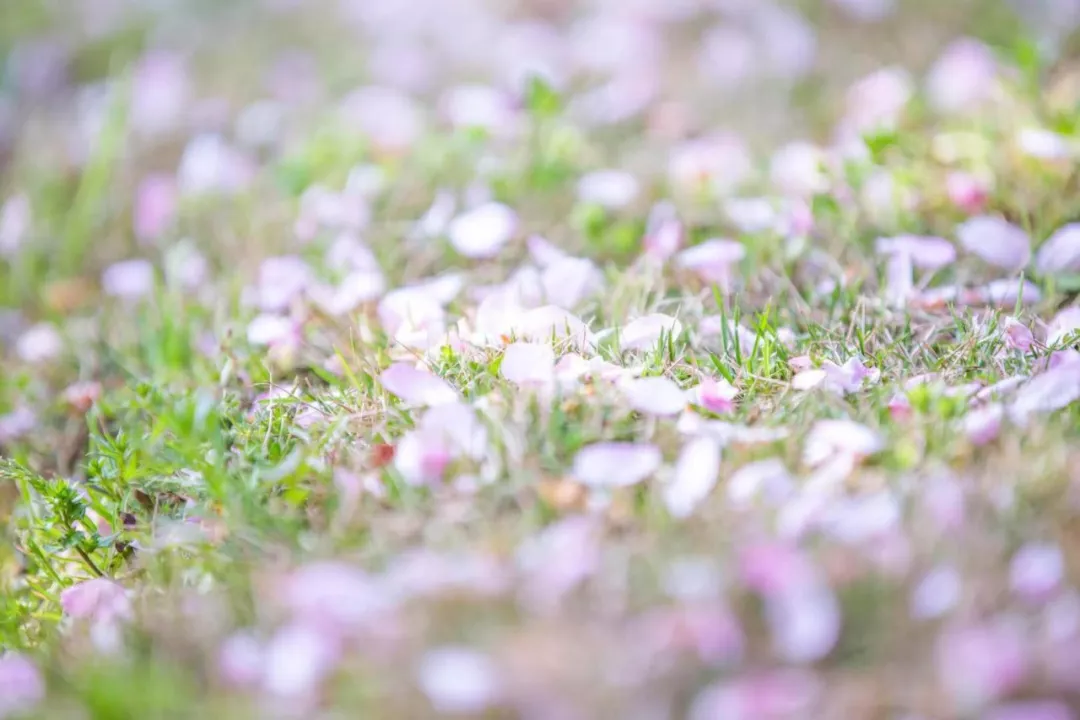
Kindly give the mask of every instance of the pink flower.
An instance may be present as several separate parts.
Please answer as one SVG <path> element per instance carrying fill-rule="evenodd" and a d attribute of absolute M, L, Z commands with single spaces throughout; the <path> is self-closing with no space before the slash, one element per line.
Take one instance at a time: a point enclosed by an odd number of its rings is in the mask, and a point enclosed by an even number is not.
<path fill-rule="evenodd" d="M 28 659 L 21 655 L 13 652 L 0 654 L 0 718 L 19 717 L 32 711 L 45 697 L 45 682 L 36 666 Z"/>
<path fill-rule="evenodd" d="M 985 713 L 981 716 L 982 720 L 1075 720 L 1076 715 L 1067 703 L 1057 700 L 1025 700 L 996 706 Z"/>
<path fill-rule="evenodd" d="M 108 623 L 129 618 L 132 613 L 132 606 L 126 590 L 116 582 L 105 578 L 97 578 L 76 584 L 63 590 L 60 597 L 61 604 L 66 615 L 78 619 L 87 619 L 97 623 Z"/>

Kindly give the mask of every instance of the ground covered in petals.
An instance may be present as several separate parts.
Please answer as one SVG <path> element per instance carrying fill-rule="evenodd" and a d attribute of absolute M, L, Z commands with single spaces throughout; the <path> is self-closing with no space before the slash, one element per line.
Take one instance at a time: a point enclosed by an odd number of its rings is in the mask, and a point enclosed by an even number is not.
<path fill-rule="evenodd" d="M 0 11 L 0 523 L 0 718 L 298 717 L 771 720 L 875 718 L 1069 720 L 1080 703 L 1080 75 L 1074 55 L 1080 3 L 1067 0 L 580 0 L 255 0 L 180 2 L 22 0 Z"/>

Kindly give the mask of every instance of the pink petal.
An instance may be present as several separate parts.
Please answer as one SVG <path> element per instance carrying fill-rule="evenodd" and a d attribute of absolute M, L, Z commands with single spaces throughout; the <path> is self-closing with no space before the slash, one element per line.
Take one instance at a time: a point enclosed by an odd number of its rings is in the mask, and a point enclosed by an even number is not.
<path fill-rule="evenodd" d="M 718 478 L 720 459 L 720 444 L 715 440 L 705 435 L 691 440 L 684 446 L 676 463 L 673 480 L 663 488 L 663 499 L 672 516 L 680 519 L 688 517 L 714 488 Z"/>
<path fill-rule="evenodd" d="M 851 129 L 857 133 L 864 133 L 884 127 L 888 128 L 894 126 L 914 92 L 914 84 L 908 72 L 902 68 L 894 66 L 880 69 L 864 77 L 852 85 L 846 94 L 846 118 Z"/>
<path fill-rule="evenodd" d="M 551 346 L 547 344 L 516 342 L 506 347 L 500 367 L 500 374 L 509 381 L 518 385 L 533 384 L 543 384 L 551 381 L 554 373 L 555 357 Z"/>
<path fill-rule="evenodd" d="M 600 559 L 600 528 L 592 517 L 586 516 L 572 516 L 554 523 L 537 535 L 531 536 L 523 542 L 516 555 L 517 564 L 526 577 L 522 591 L 522 603 L 532 611 L 546 612 L 557 608 L 562 598 L 598 570 Z"/>
<path fill-rule="evenodd" d="M 631 408 L 644 414 L 663 416 L 673 416 L 678 414 L 686 408 L 687 401 L 684 393 L 673 380 L 663 377 L 647 377 L 636 379 L 629 379 L 621 383 L 620 387 Z"/>
<path fill-rule="evenodd" d="M 391 88 L 375 86 L 366 86 L 353 91 L 341 101 L 340 109 L 343 119 L 369 138 L 378 149 L 390 152 L 401 152 L 412 146 L 424 130 L 425 123 L 419 103 L 407 94 Z"/>
<path fill-rule="evenodd" d="M 958 226 L 956 230 L 958 241 L 969 252 L 976 255 L 989 264 L 1008 270 L 1018 270 L 1027 264 L 1031 256 L 1030 239 L 1024 230 L 1000 217 L 983 215 L 971 218 Z"/>
<path fill-rule="evenodd" d="M 667 202 L 660 202 L 655 205 L 650 212 L 647 223 L 643 244 L 646 253 L 660 260 L 666 260 L 676 253 L 683 244 L 685 239 L 685 230 L 683 223 L 679 220 L 674 206 Z"/>
<path fill-rule="evenodd" d="M 819 465 L 832 458 L 838 453 L 861 457 L 875 454 L 884 448 L 884 441 L 878 433 L 861 424 L 846 420 L 819 420 L 811 428 L 804 445 L 804 461 L 811 466 Z"/>
<path fill-rule="evenodd" d="M 742 140 L 736 136 L 721 134 L 685 142 L 673 150 L 669 162 L 669 180 L 676 188 L 693 190 L 707 189 L 718 195 L 725 195 L 731 193 L 748 178 L 753 169 L 753 162 L 750 152 Z"/>
<path fill-rule="evenodd" d="M 808 369 L 800 372 L 793 376 L 792 381 L 792 388 L 796 390 L 803 391 L 812 389 L 820 385 L 826 381 L 828 377 L 827 371 L 820 369 Z"/>
<path fill-rule="evenodd" d="M 1004 334 L 1006 347 L 1026 353 L 1030 351 L 1035 341 L 1031 330 L 1012 317 L 1005 319 L 1004 326 Z"/>
<path fill-rule="evenodd" d="M 468 83 L 447 89 L 440 99 L 441 110 L 454 128 L 479 128 L 496 135 L 508 135 L 514 132 L 520 118 L 518 111 L 514 108 L 508 96 L 498 89 L 478 83 Z"/>
<path fill-rule="evenodd" d="M 76 619 L 87 619 L 97 622 L 109 622 L 130 617 L 133 609 L 126 590 L 120 585 L 106 578 L 97 578 L 82 582 L 67 588 L 61 592 L 60 601 L 65 614 Z"/>
<path fill-rule="evenodd" d="M 1009 408 L 1010 417 L 1018 424 L 1025 425 L 1033 415 L 1053 412 L 1063 408 L 1080 399 L 1080 364 L 1068 363 L 1052 368 L 1033 378 L 1017 392 Z"/>
<path fill-rule="evenodd" d="M 746 251 L 742 244 L 736 241 L 727 239 L 710 239 L 682 251 L 674 258 L 678 266 L 696 273 L 706 282 L 713 282 L 724 285 L 728 282 L 734 269 L 745 256 Z"/>
<path fill-rule="evenodd" d="M 725 379 L 705 378 L 699 385 L 692 389 L 691 394 L 694 402 L 710 412 L 718 414 L 726 414 L 735 410 L 735 400 L 739 391 Z"/>
<path fill-rule="evenodd" d="M 159 237 L 170 227 L 176 213 L 178 198 L 178 191 L 173 177 L 166 175 L 152 175 L 145 178 L 140 184 L 136 192 L 133 215 L 133 226 L 136 236 L 141 240 L 148 240 Z"/>
<path fill-rule="evenodd" d="M 628 172 L 616 170 L 599 170 L 584 175 L 579 181 L 577 187 L 577 196 L 579 201 L 597 205 L 610 209 L 619 209 L 630 205 L 636 198 L 639 192 L 639 185 L 635 177 Z"/>
<path fill-rule="evenodd" d="M 399 362 L 392 365 L 380 374 L 379 379 L 384 389 L 410 404 L 431 406 L 454 402 L 458 399 L 458 394 L 445 380 L 432 373 L 421 370 L 407 363 Z"/>
<path fill-rule="evenodd" d="M 1075 720 L 1076 715 L 1069 705 L 1059 700 L 1024 700 L 997 706 L 988 711 L 981 716 L 981 720 Z"/>
<path fill-rule="evenodd" d="M 323 683 L 337 665 L 341 653 L 338 640 L 312 627 L 295 623 L 278 630 L 265 649 L 264 676 L 262 682 L 264 691 L 273 698 L 307 704 L 315 701 Z"/>
<path fill-rule="evenodd" d="M 962 591 L 962 581 L 955 568 L 946 565 L 935 568 L 922 577 L 912 593 L 911 600 L 911 616 L 915 619 L 923 620 L 941 617 L 951 611 L 960 602 Z"/>
<path fill-rule="evenodd" d="M 635 485 L 653 474 L 659 467 L 662 461 L 661 451 L 655 446 L 647 443 L 617 442 L 597 442 L 582 448 L 577 454 L 574 460 L 572 473 L 579 482 L 591 487 L 622 487 Z"/>
<path fill-rule="evenodd" d="M 447 232 L 451 243 L 456 250 L 465 257 L 476 259 L 492 258 L 496 256 L 504 245 L 511 239 L 517 230 L 518 222 L 516 213 L 507 206 L 495 202 L 485 204 L 461 214 L 450 222 Z"/>
<path fill-rule="evenodd" d="M 286 317 L 269 314 L 260 314 L 249 323 L 247 329 L 247 341 L 253 345 L 260 346 L 283 346 L 296 344 L 300 339 L 300 330 L 296 322 Z"/>
<path fill-rule="evenodd" d="M 587 259 L 567 257 L 551 263 L 541 272 L 540 281 L 544 299 L 550 304 L 569 309 L 574 307 L 601 290 L 603 286 L 603 277 L 596 265 Z"/>
<path fill-rule="evenodd" d="M 968 412 L 963 424 L 965 433 L 970 441 L 977 446 L 985 445 L 996 439 L 999 434 L 1004 413 L 1003 407 L 998 404 L 991 404 Z"/>
<path fill-rule="evenodd" d="M 219 135 L 205 134 L 196 136 L 189 142 L 184 151 L 177 174 L 178 185 L 182 193 L 195 195 L 216 193 L 229 194 L 236 193 L 247 185 L 253 173 L 249 160 L 231 146 Z"/>
<path fill-rule="evenodd" d="M 549 342 L 553 339 L 571 341 L 577 348 L 582 349 L 594 346 L 597 339 L 581 319 L 564 309 L 553 305 L 546 305 L 528 311 L 513 321 L 510 331 L 525 340 L 540 342 Z"/>
<path fill-rule="evenodd" d="M 1025 633 L 1022 624 L 1007 617 L 979 625 L 948 630 L 939 637 L 935 653 L 939 679 L 952 696 L 958 709 L 965 714 L 1012 693 L 1024 680 L 1028 672 L 1030 660 Z"/>
<path fill-rule="evenodd" d="M 294 255 L 265 258 L 259 266 L 257 289 L 257 303 L 259 308 L 268 312 L 279 312 L 287 310 L 295 299 L 312 283 L 312 273 L 308 264 L 299 257 Z"/>
<path fill-rule="evenodd" d="M 459 647 L 440 647 L 426 652 L 417 670 L 419 686 L 427 697 L 435 712 L 440 714 L 471 715 L 482 713 L 498 701 L 502 692 L 499 668 L 489 657 L 477 651 Z"/>
<path fill-rule="evenodd" d="M 27 658 L 15 652 L 6 652 L 0 656 L 0 718 L 19 717 L 29 713 L 44 699 L 46 690 L 45 681 L 37 667 Z"/>
<path fill-rule="evenodd" d="M 728 497 L 733 506 L 743 508 L 747 507 L 762 497 L 772 504 L 777 505 L 789 498 L 794 490 L 794 481 L 783 462 L 777 458 L 771 458 L 747 464 L 737 470 L 726 482 Z"/>
<path fill-rule="evenodd" d="M 46 362 L 55 358 L 63 351 L 64 345 L 63 338 L 53 324 L 45 322 L 33 325 L 19 336 L 15 344 L 15 351 L 19 358 L 25 362 L 35 364 Z"/>
<path fill-rule="evenodd" d="M 756 198 L 730 198 L 723 202 L 724 211 L 730 221 L 741 234 L 758 234 L 777 228 L 779 224 L 779 213 L 770 199 L 762 197 Z"/>
<path fill-rule="evenodd" d="M 133 300 L 146 296 L 153 291 L 155 283 L 155 275 L 153 266 L 148 260 L 138 259 L 117 262 L 108 267 L 102 274 L 101 282 L 103 291 L 106 295 L 117 297 L 127 300 Z"/>
<path fill-rule="evenodd" d="M 263 649 L 258 640 L 248 633 L 238 633 L 227 638 L 219 649 L 217 663 L 218 678 L 226 685 L 232 687 L 251 687 L 257 684 L 263 673 Z"/>
<path fill-rule="evenodd" d="M 620 345 L 623 350 L 650 350 L 654 348 L 662 336 L 678 336 L 682 331 L 682 325 L 677 318 L 665 314 L 655 313 L 640 317 L 630 322 L 620 330 L 619 337 Z"/>
<path fill-rule="evenodd" d="M 1074 306 L 1060 311 L 1050 322 L 1047 329 L 1047 337 L 1046 344 L 1051 347 L 1068 338 L 1075 332 L 1080 329 L 1080 307 Z"/>
<path fill-rule="evenodd" d="M 1053 544 L 1032 543 L 1024 546 L 1012 557 L 1009 579 L 1011 590 L 1018 596 L 1031 601 L 1039 601 L 1047 599 L 1061 584 L 1064 579 L 1065 561 L 1061 548 Z"/>
<path fill-rule="evenodd" d="M 921 269 L 936 270 L 955 262 L 957 255 L 955 247 L 945 238 L 930 236 L 900 235 L 900 236 L 879 238 L 876 243 L 877 252 L 889 255 L 901 255 L 909 257 L 913 266 Z"/>
<path fill-rule="evenodd" d="M 1022 152 L 1036 159 L 1052 161 L 1069 159 L 1073 153 L 1071 146 L 1066 137 L 1058 133 L 1041 128 L 1033 127 L 1028 127 L 1020 130 L 1017 134 L 1016 141 L 1019 148 Z"/>
<path fill-rule="evenodd" d="M 988 202 L 990 189 L 987 183 L 973 175 L 958 171 L 950 172 L 946 179 L 946 191 L 950 201 L 957 207 L 968 214 L 976 214 L 984 210 Z"/>
<path fill-rule="evenodd" d="M 21 193 L 10 196 L 0 207 L 0 257 L 13 255 L 19 248 L 28 236 L 32 225 L 32 212 L 29 197 L 25 194 Z"/>
<path fill-rule="evenodd" d="M 544 268 L 560 260 L 570 257 L 567 253 L 540 236 L 536 235 L 532 235 L 527 240 L 527 245 L 530 256 L 535 264 L 540 267 Z"/>
<path fill-rule="evenodd" d="M 1080 271 L 1080 223 L 1071 223 L 1060 228 L 1051 235 L 1037 251 L 1035 262 L 1036 269 L 1041 273 L 1048 275 Z"/>
<path fill-rule="evenodd" d="M 783 669 L 741 676 L 733 680 L 709 686 L 694 699 L 689 712 L 689 720 L 755 720 L 816 717 L 815 711 L 824 693 L 824 684 L 809 671 L 796 669 Z"/>
<path fill-rule="evenodd" d="M 997 64 L 991 50 L 980 41 L 970 38 L 962 38 L 950 44 L 931 68 L 926 79 L 926 90 L 930 105 L 938 111 L 947 112 L 968 111 L 989 98 L 995 88 L 997 72 Z"/>
<path fill-rule="evenodd" d="M 275 580 L 265 600 L 275 607 L 286 610 L 297 623 L 316 625 L 330 634 L 341 635 L 379 617 L 389 606 L 387 597 L 363 571 L 348 564 L 332 561 L 322 561 L 303 566 Z"/>
<path fill-rule="evenodd" d="M 808 197 L 824 191 L 828 188 L 828 180 L 824 170 L 824 153 L 820 148 L 808 142 L 798 141 L 783 146 L 773 154 L 770 163 L 770 179 L 781 193 L 798 197 Z"/>
<path fill-rule="evenodd" d="M 820 660 L 830 653 L 839 639 L 842 624 L 839 603 L 829 587 L 822 582 L 817 582 L 787 593 L 767 596 L 765 600 L 765 612 L 772 636 L 774 649 L 783 660 L 793 663 L 806 663 Z"/>

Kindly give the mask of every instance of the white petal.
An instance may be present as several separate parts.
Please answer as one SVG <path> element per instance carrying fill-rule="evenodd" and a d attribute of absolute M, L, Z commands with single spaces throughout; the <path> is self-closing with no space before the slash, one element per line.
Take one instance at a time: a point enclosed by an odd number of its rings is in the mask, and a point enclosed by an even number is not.
<path fill-rule="evenodd" d="M 721 452 L 719 443 L 711 437 L 702 436 L 691 440 L 685 445 L 676 463 L 673 481 L 663 488 L 663 499 L 670 513 L 677 518 L 686 518 L 705 499 L 715 486 L 718 476 Z"/>
<path fill-rule="evenodd" d="M 573 474 L 576 479 L 586 485 L 594 487 L 615 487 L 632 486 L 642 481 L 658 469 L 662 461 L 660 450 L 655 445 L 624 442 L 599 442 L 582 448 L 575 457 L 573 468 Z"/>

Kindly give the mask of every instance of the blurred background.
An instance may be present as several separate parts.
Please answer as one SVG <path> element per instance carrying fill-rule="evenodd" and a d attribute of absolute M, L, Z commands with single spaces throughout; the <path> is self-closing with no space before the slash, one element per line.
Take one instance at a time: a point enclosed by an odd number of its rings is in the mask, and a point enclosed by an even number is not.
<path fill-rule="evenodd" d="M 958 59 L 936 94 L 963 93 L 965 57 L 990 51 L 1036 76 L 1067 64 L 1070 35 L 1080 19 L 1080 0 L 532 0 L 7 0 L 0 14 L 0 198 L 7 198 L 0 226 L 0 305 L 17 308 L 43 302 L 64 311 L 84 296 L 68 282 L 43 300 L 42 283 L 84 274 L 95 277 L 106 264 L 131 254 L 167 212 L 178 187 L 182 195 L 242 188 L 263 168 L 285 194 L 297 195 L 314 182 L 338 184 L 358 161 L 410 155 L 438 159 L 449 151 L 423 142 L 435 128 L 468 127 L 495 137 L 515 135 L 536 80 L 563 102 L 575 127 L 590 135 L 590 151 L 646 177 L 664 169 L 671 144 L 706 134 L 733 133 L 755 148 L 770 150 L 783 138 L 831 142 L 840 116 L 883 101 L 852 89 L 852 82 L 883 69 L 870 93 L 905 93 L 958 38 L 975 38 L 986 44 L 952 46 Z M 270 244 L 292 220 L 252 209 L 249 226 L 209 239 L 211 257 L 226 235 L 244 234 L 247 243 Z"/>

